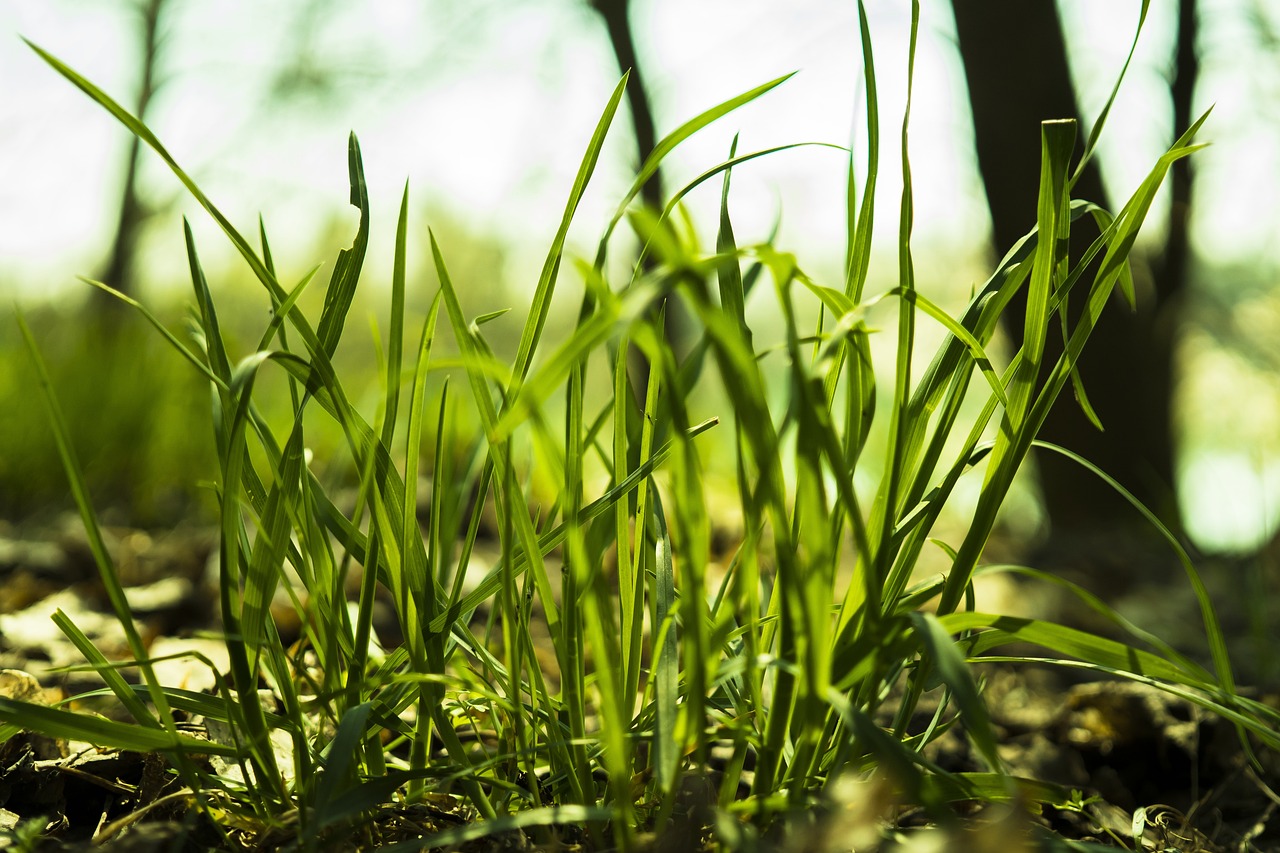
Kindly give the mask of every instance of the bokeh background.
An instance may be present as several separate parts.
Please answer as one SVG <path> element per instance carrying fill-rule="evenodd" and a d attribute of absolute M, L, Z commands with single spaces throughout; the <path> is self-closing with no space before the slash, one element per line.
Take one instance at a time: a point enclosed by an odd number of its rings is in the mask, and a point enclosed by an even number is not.
<path fill-rule="evenodd" d="M 425 262 L 426 228 L 435 231 L 476 311 L 526 305 L 585 145 L 623 66 L 633 66 L 636 97 L 619 116 L 570 238 L 569 252 L 587 258 L 642 157 L 647 119 L 660 137 L 704 109 L 778 75 L 799 71 L 788 83 L 694 137 L 668 160 L 660 177 L 668 194 L 726 156 L 735 133 L 744 151 L 798 141 L 830 141 L 865 153 L 857 6 L 844 0 L 567 0 L 180 2 L 176 0 L 8 0 L 0 5 L 0 290 L 27 313 L 47 354 L 98 501 L 122 523 L 163 526 L 208 512 L 207 492 L 191 485 L 212 475 L 206 388 L 139 318 L 76 279 L 94 277 L 143 299 L 180 332 L 190 289 L 180 223 L 188 216 L 214 289 L 239 308 L 241 344 L 256 337 L 268 305 L 214 225 L 151 151 L 137 151 L 125 129 L 41 61 L 18 37 L 40 44 L 140 115 L 208 194 L 246 234 L 263 218 L 283 281 L 293 282 L 350 242 L 357 214 L 347 204 L 346 133 L 360 136 L 372 200 L 373 227 L 362 302 L 348 325 L 375 317 L 388 288 L 396 208 L 406 178 L 411 192 L 411 309 L 422 312 L 437 286 Z M 1125 199 L 1188 122 L 1214 106 L 1199 140 L 1213 142 L 1161 194 L 1136 258 L 1140 310 L 1116 316 L 1085 381 L 1108 432 L 1085 430 L 1069 399 L 1050 430 L 1112 473 L 1205 551 L 1259 552 L 1272 542 L 1280 515 L 1280 200 L 1280 7 L 1266 0 L 1155 0 L 1099 149 L 1098 170 L 1083 178 L 1077 194 L 1109 204 Z M 1125 60 L 1141 12 L 1138 0 L 928 0 L 922 2 L 911 131 L 919 286 L 956 311 L 1016 236 L 1033 225 L 1038 119 L 1078 115 L 1087 134 Z M 844 159 L 831 149 L 801 147 L 737 169 L 732 206 L 739 243 L 776 237 L 816 279 L 839 282 L 844 230 Z M 0 514 L 14 522 L 52 517 L 70 505 L 15 322 L 0 321 Z M 876 53 L 883 133 L 875 293 L 894 284 L 899 127 L 905 95 L 910 4 L 872 0 L 868 9 Z M 1019 492 L 1022 530 L 1042 538 L 1107 534 L 1133 516 L 1091 479 L 1041 460 L 1038 477 Z M 366 365 L 373 400 L 374 331 L 352 330 L 341 352 L 351 365 Z M 718 188 L 689 196 L 688 215 L 709 239 L 714 234 Z"/>

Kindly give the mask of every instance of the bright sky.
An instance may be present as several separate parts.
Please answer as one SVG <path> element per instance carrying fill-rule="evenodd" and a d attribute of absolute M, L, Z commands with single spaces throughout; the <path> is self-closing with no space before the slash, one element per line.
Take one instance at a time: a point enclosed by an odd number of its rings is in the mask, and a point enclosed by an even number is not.
<path fill-rule="evenodd" d="M 354 128 L 361 140 L 374 208 L 372 264 L 390 259 L 396 205 L 408 177 L 420 226 L 436 212 L 515 247 L 517 271 L 534 277 L 587 141 L 618 76 L 602 25 L 584 0 L 332 2 L 223 0 L 172 4 L 179 11 L 166 22 L 162 88 L 149 115 L 152 129 L 229 217 L 246 232 L 262 212 L 279 256 L 300 272 L 316 261 L 316 242 L 346 202 L 346 133 Z M 63 294 L 80 287 L 74 274 L 94 272 L 110 240 L 126 134 L 117 123 L 40 61 L 17 37 L 27 36 L 128 104 L 136 80 L 136 26 L 131 3 L 76 0 L 6 0 L 0 4 L 0 285 L 25 294 Z M 800 71 L 785 85 L 691 139 L 668 163 L 668 190 L 724 158 L 735 131 L 743 151 L 809 139 L 846 145 L 862 104 L 856 98 L 860 68 L 855 5 L 849 0 L 634 0 L 634 23 L 662 133 L 724 99 L 781 74 Z M 1215 146 L 1199 156 L 1194 246 L 1205 258 L 1275 270 L 1279 265 L 1280 206 L 1274 193 L 1280 160 L 1276 59 L 1259 53 L 1255 18 L 1267 19 L 1264 0 L 1203 0 L 1206 56 L 1198 108 L 1218 104 L 1206 134 Z M 922 280 L 943 290 L 966 289 L 983 275 L 986 205 L 972 159 L 967 103 L 948 2 L 924 0 L 911 136 Z M 781 205 L 783 242 L 820 276 L 835 277 L 844 227 L 842 162 L 837 152 L 812 147 L 767 158 L 735 172 L 734 221 L 743 240 L 763 236 Z M 1102 150 L 1107 179 L 1127 194 L 1170 139 L 1166 78 L 1172 35 L 1172 0 L 1157 0 Z M 1137 18 L 1138 0 L 1076 0 L 1062 5 L 1086 115 L 1096 115 L 1122 62 Z M 881 223 L 892 238 L 909 3 L 870 0 L 884 126 Z M 190 215 L 207 264 L 225 256 L 225 242 L 156 158 L 147 157 L 143 185 L 153 200 L 174 202 L 144 246 L 152 279 L 184 281 L 178 213 Z M 626 116 L 620 113 L 592 189 L 579 212 L 573 246 L 587 255 L 632 175 L 634 155 Z M 319 84 L 273 95 L 272 84 L 301 42 Z M 690 198 L 690 208 L 707 224 L 718 203 L 718 185 Z M 1198 482 L 1226 466 L 1187 468 Z M 1263 490 L 1280 513 L 1280 485 Z M 1280 482 L 1255 468 L 1254 485 Z M 1184 487 L 1190 501 L 1207 490 Z"/>

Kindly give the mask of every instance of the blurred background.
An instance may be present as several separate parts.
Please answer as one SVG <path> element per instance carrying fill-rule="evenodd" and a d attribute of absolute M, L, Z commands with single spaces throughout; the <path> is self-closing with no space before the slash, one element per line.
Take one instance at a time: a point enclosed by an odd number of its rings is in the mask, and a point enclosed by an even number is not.
<path fill-rule="evenodd" d="M 212 500 L 193 483 L 213 476 L 206 387 L 137 315 L 76 279 L 92 276 L 143 300 L 180 333 L 190 289 L 180 218 L 189 216 L 214 291 L 237 307 L 228 333 L 246 347 L 259 335 L 269 304 L 218 230 L 157 157 L 29 50 L 19 35 L 51 52 L 138 114 L 243 234 L 254 234 L 261 214 L 283 283 L 294 283 L 319 262 L 321 281 L 354 232 L 357 211 L 347 205 L 346 132 L 359 134 L 372 202 L 372 235 L 362 290 L 339 356 L 369 373 L 370 400 L 376 400 L 374 324 L 388 292 L 396 210 L 406 178 L 411 190 L 410 306 L 420 317 L 437 287 L 425 259 L 426 227 L 433 228 L 475 312 L 511 305 L 517 330 L 586 143 L 623 68 L 634 68 L 629 91 L 570 236 L 569 254 L 591 258 L 601 231 L 653 142 L 710 106 L 786 72 L 800 72 L 781 87 L 695 136 L 670 157 L 645 199 L 659 201 L 726 156 L 735 132 L 742 151 L 807 140 L 866 148 L 856 4 L 842 0 L 492 0 L 193 2 L 169 0 L 12 0 L 0 5 L 0 289 L 27 313 L 52 369 L 97 501 L 121 524 L 166 525 L 207 515 Z M 1199 141 L 1211 141 L 1162 191 L 1136 255 L 1139 310 L 1113 310 L 1091 343 L 1083 378 L 1107 431 L 1092 430 L 1067 395 L 1045 435 L 1095 461 L 1205 551 L 1257 553 L 1273 539 L 1280 516 L 1280 199 L 1280 8 L 1266 0 L 1155 0 L 1099 151 L 1075 194 L 1117 209 L 1182 130 L 1213 104 Z M 911 131 L 919 284 L 928 296 L 958 311 L 1004 251 L 1034 224 L 1040 119 L 1081 116 L 1083 138 L 1105 103 L 1138 24 L 1138 0 L 928 0 L 922 2 Z M 732 209 L 740 245 L 764 239 L 777 223 L 777 241 L 819 282 L 840 282 L 844 231 L 844 158 L 833 149 L 799 148 L 735 169 Z M 0 516 L 15 522 L 51 517 L 71 506 L 15 322 L 0 322 Z M 874 293 L 894 285 L 899 131 L 905 94 L 909 3 L 869 2 L 883 135 Z M 1106 538 L 1139 520 L 1089 473 L 1041 457 L 1018 517 L 1041 542 Z M 713 239 L 719 184 L 689 196 L 690 220 Z"/>

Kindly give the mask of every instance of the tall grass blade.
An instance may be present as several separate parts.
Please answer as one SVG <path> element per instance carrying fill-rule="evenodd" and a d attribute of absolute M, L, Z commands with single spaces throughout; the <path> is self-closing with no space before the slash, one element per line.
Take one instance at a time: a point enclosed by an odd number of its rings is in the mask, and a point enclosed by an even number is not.
<path fill-rule="evenodd" d="M 156 710 L 155 715 L 121 695 L 140 724 L 162 727 L 171 734 L 176 732 L 174 721 L 162 689 L 147 658 L 145 645 L 134 621 L 130 607 L 100 529 L 84 478 L 83 470 L 71 441 L 68 425 L 54 394 L 48 370 L 22 313 L 18 311 L 15 316 L 37 375 L 41 396 L 52 430 L 52 434 L 98 570 L 99 577 L 116 617 L 124 632 L 130 651 L 139 663 L 143 681 L 148 687 L 148 694 Z"/>
<path fill-rule="evenodd" d="M 630 188 L 621 201 L 613 217 L 602 235 L 595 265 L 599 269 L 603 268 L 607 243 L 615 227 L 622 219 L 629 205 L 660 166 L 663 159 L 683 141 L 709 124 L 757 98 L 781 84 L 793 76 L 792 72 L 749 90 L 714 107 L 685 122 L 658 142 L 642 166 Z"/>
<path fill-rule="evenodd" d="M 356 237 L 352 246 L 340 252 L 327 290 L 317 332 L 319 343 L 326 355 L 332 357 L 342 333 L 343 326 L 357 286 L 368 242 L 369 230 L 369 200 L 358 141 L 354 133 L 349 136 L 348 161 L 351 193 L 349 202 L 360 210 L 360 219 Z"/>
<path fill-rule="evenodd" d="M 92 743 L 115 749 L 145 752 L 234 755 L 236 750 L 232 747 L 147 725 L 122 723 L 98 716 L 65 710 L 0 696 L 0 718 L 54 738 Z"/>
<path fill-rule="evenodd" d="M 607 133 L 627 85 L 628 75 L 624 75 L 615 88 L 593 133 L 573 184 L 567 204 L 541 272 L 527 321 L 521 336 L 513 366 L 512 381 L 508 391 L 512 393 L 528 373 L 544 328 L 561 262 L 565 239 L 577 207 L 593 173 Z"/>

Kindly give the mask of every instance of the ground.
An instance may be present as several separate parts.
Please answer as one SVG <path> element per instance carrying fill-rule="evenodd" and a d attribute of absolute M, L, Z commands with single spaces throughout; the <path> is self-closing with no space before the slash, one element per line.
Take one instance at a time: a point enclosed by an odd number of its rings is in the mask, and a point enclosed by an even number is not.
<path fill-rule="evenodd" d="M 1031 818 L 1064 838 L 1134 848 L 1135 816 L 1145 849 L 1188 851 L 1280 850 L 1280 757 L 1260 750 L 1251 762 L 1234 727 L 1186 702 L 1140 684 L 1090 680 L 1063 668 L 995 665 L 980 666 L 1004 761 L 1015 775 L 1056 783 L 1082 793 L 1075 810 L 1046 809 Z M 9 846 L 14 850 L 24 822 L 39 816 L 56 829 L 57 840 L 38 849 L 85 850 L 95 838 L 98 849 L 144 853 L 172 849 L 182 839 L 195 846 L 214 843 L 186 808 L 188 800 L 170 789 L 162 760 L 137 754 L 106 752 L 24 733 L 0 746 L 0 827 L 16 832 Z M 48 618 L 59 607 L 107 653 L 120 653 L 124 646 L 78 521 L 70 517 L 54 525 L 32 529 L 0 528 L 0 670 L 0 696 L 52 701 L 96 686 L 94 674 L 59 669 L 82 661 Z M 108 531 L 112 550 L 154 657 L 193 647 L 217 662 L 221 643 L 196 635 L 216 623 L 207 562 L 215 541 L 213 532 L 193 526 L 157 534 L 120 528 Z M 934 821 L 919 810 L 894 806 L 887 781 L 874 779 L 861 788 L 835 793 L 827 813 L 775 846 L 784 849 L 847 849 L 867 802 L 881 802 L 917 850 L 929 833 L 910 832 Z M 451 796 L 439 795 L 413 807 L 388 809 L 376 830 L 382 842 L 406 839 L 468 820 Z M 931 746 L 930 756 L 941 766 L 956 771 L 984 769 L 959 730 L 953 729 Z M 165 662 L 165 682 L 201 691 L 212 678 L 206 667 L 181 660 Z M 996 810 L 964 809 L 968 825 L 994 825 Z M 476 842 L 474 849 L 518 849 L 515 838 L 499 837 Z M 1149 582 L 1125 593 L 1140 601 L 1152 598 L 1157 589 Z M 1014 584 L 1002 593 L 1027 606 L 1029 589 Z M 565 849 L 589 849 L 585 838 L 565 838 Z M 1253 689 L 1252 696 L 1280 707 L 1280 697 Z M 654 849 L 676 849 L 670 836 L 654 841 Z M 286 621 L 290 608 L 281 608 L 282 631 L 297 630 Z M 927 725 L 926 705 L 912 725 Z M 1065 601 L 1057 602 L 1062 613 L 1072 613 Z M 697 843 L 692 832 L 681 844 Z"/>

